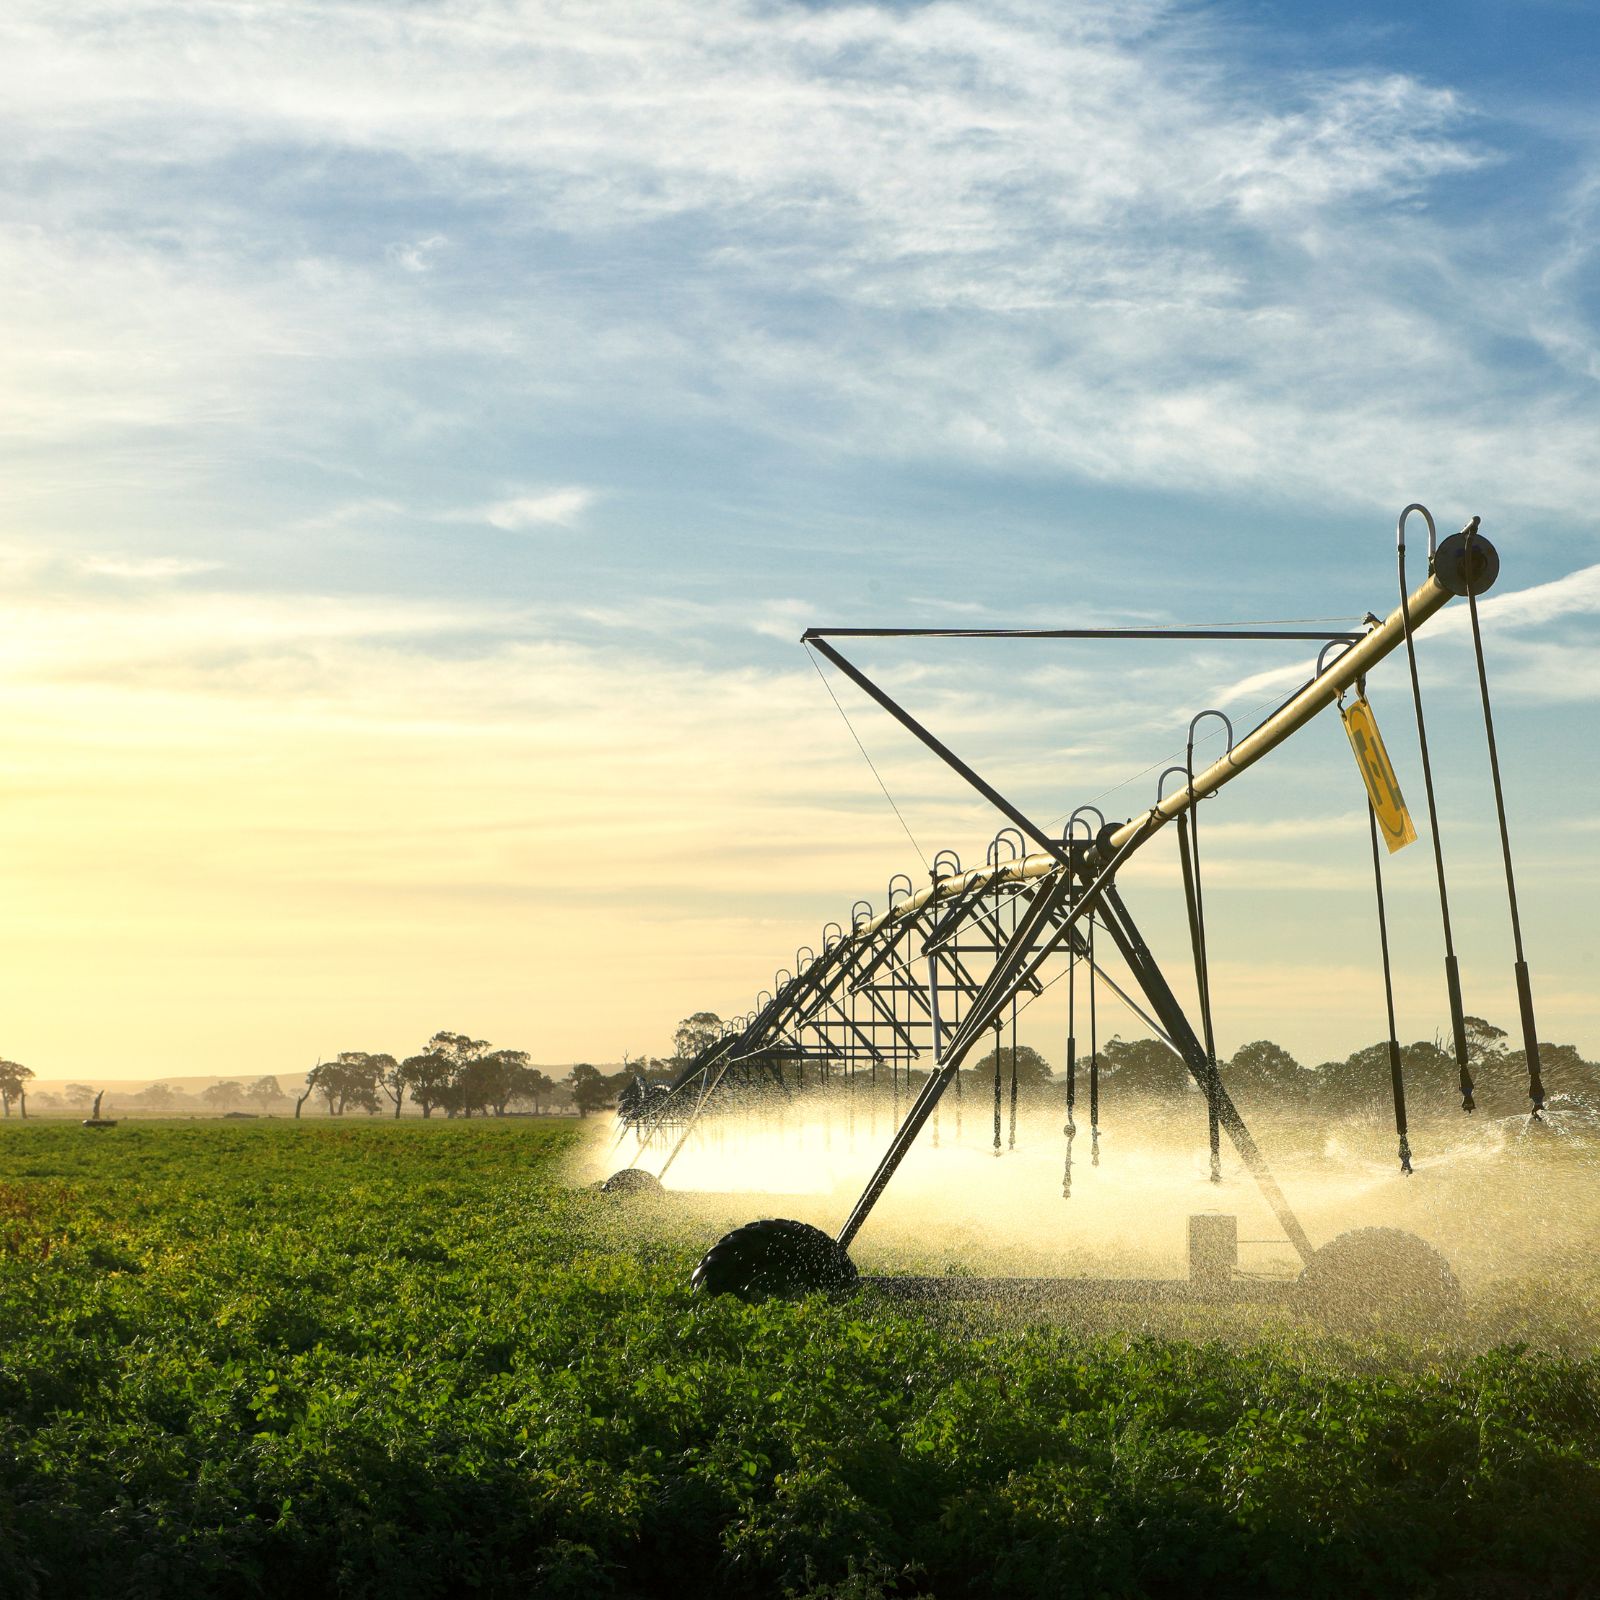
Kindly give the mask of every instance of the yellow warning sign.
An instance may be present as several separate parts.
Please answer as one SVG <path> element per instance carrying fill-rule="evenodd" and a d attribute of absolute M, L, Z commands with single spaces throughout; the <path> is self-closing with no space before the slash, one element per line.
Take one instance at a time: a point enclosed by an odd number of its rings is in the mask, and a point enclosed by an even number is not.
<path fill-rule="evenodd" d="M 1370 706 L 1364 695 L 1358 695 L 1350 706 L 1340 706 L 1341 716 L 1383 837 L 1390 854 L 1415 841 L 1417 836 Z"/>

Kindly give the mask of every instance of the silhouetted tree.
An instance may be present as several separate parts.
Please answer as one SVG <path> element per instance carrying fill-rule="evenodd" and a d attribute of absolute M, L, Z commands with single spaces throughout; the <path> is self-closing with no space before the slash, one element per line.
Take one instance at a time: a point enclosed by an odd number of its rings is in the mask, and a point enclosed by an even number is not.
<path fill-rule="evenodd" d="M 1368 1121 L 1388 1120 L 1394 1113 L 1388 1041 L 1380 1041 L 1356 1051 L 1342 1062 L 1326 1062 L 1310 1074 L 1312 1081 L 1311 1106 L 1325 1113 Z M 1453 1052 L 1447 1055 L 1435 1041 L 1423 1040 L 1401 1048 L 1401 1060 L 1409 1117 L 1419 1117 L 1459 1110 L 1458 1075 Z"/>
<path fill-rule="evenodd" d="M 332 1070 L 333 1063 L 320 1062 L 307 1074 L 306 1085 L 306 1096 L 319 1092 L 328 1100 L 328 1113 L 331 1117 L 334 1113 L 334 1105 L 337 1094 L 336 1074 Z M 297 1102 L 297 1117 L 299 1113 L 299 1106 Z"/>
<path fill-rule="evenodd" d="M 675 1059 L 666 1059 L 645 1055 L 633 1056 L 624 1050 L 622 1057 L 622 1074 L 629 1076 L 635 1076 L 648 1083 L 666 1081 L 675 1076 L 679 1068 Z M 721 1037 L 721 1026 L 719 1022 L 717 1036 Z"/>
<path fill-rule="evenodd" d="M 510 1101 L 519 1093 L 523 1080 L 523 1075 L 531 1070 L 526 1052 L 512 1049 L 498 1049 L 490 1052 L 471 1066 L 476 1076 L 481 1103 L 491 1108 L 496 1116 L 503 1116 Z"/>
<path fill-rule="evenodd" d="M 170 1109 L 177 1097 L 175 1092 L 170 1085 L 163 1081 L 158 1081 L 149 1085 L 132 1098 L 143 1108 L 158 1111 Z"/>
<path fill-rule="evenodd" d="M 1161 1041 L 1151 1038 L 1127 1040 L 1115 1035 L 1100 1051 L 1102 1086 L 1119 1094 L 1162 1100 L 1176 1099 L 1188 1091 L 1191 1079 L 1185 1064 L 1171 1048 Z M 1085 1093 L 1087 1062 L 1080 1062 L 1078 1084 L 1080 1103 Z"/>
<path fill-rule="evenodd" d="M 1342 1062 L 1328 1062 L 1318 1069 L 1317 1102 L 1320 1107 L 1339 1115 L 1370 1115 L 1390 1094 L 1390 1069 L 1387 1043 L 1381 1041 L 1355 1051 Z"/>
<path fill-rule="evenodd" d="M 0 1060 L 0 1100 L 6 1117 L 10 1117 L 12 1102 L 17 1101 L 22 1119 L 27 1118 L 26 1085 L 35 1075 L 32 1069 L 10 1060 Z"/>
<path fill-rule="evenodd" d="M 431 1037 L 425 1049 L 440 1054 L 458 1065 L 477 1059 L 489 1052 L 490 1046 L 487 1040 L 473 1039 L 469 1035 L 441 1030 Z"/>
<path fill-rule="evenodd" d="M 1033 1047 L 1018 1044 L 1015 1054 L 1019 1095 L 1030 1095 L 1047 1089 L 1053 1081 L 1052 1069 L 1047 1059 Z M 1008 1094 L 1013 1052 L 1010 1045 L 994 1048 L 977 1063 L 973 1071 L 978 1085 L 992 1084 L 997 1058 L 999 1062 L 1004 1092 Z"/>
<path fill-rule="evenodd" d="M 1508 1052 L 1506 1031 L 1475 1015 L 1464 1018 L 1469 1065 L 1475 1082 L 1475 1097 L 1481 1109 L 1491 1115 L 1508 1115 L 1528 1108 L 1525 1058 L 1523 1052 Z"/>
<path fill-rule="evenodd" d="M 674 1048 L 678 1062 L 683 1065 L 694 1059 L 703 1050 L 721 1038 L 724 1030 L 723 1021 L 716 1013 L 698 1012 L 681 1021 L 674 1033 Z"/>
<path fill-rule="evenodd" d="M 565 1081 L 580 1115 L 585 1117 L 592 1111 L 602 1109 L 610 1102 L 611 1090 L 603 1075 L 591 1063 L 577 1063 L 570 1071 Z"/>
<path fill-rule="evenodd" d="M 245 1090 L 246 1099 L 263 1111 L 277 1108 L 288 1098 L 276 1076 L 261 1076 Z"/>
<path fill-rule="evenodd" d="M 378 1079 L 382 1070 L 381 1062 L 391 1059 L 357 1051 L 345 1051 L 329 1061 L 319 1063 L 307 1077 L 307 1089 L 324 1095 L 330 1116 L 340 1116 L 352 1105 L 373 1115 L 379 1111 Z"/>
<path fill-rule="evenodd" d="M 1540 1041 L 1541 1073 L 1547 1077 L 1551 1093 L 1577 1093 L 1591 1097 L 1600 1091 L 1600 1065 L 1584 1059 L 1574 1046 Z M 1515 1058 L 1523 1073 L 1523 1087 L 1526 1091 L 1525 1062 L 1520 1051 Z"/>
<path fill-rule="evenodd" d="M 496 1064 L 487 1055 L 461 1063 L 454 1076 L 454 1109 L 469 1118 L 475 1113 L 486 1114 L 491 1104 L 491 1097 L 498 1088 Z"/>
<path fill-rule="evenodd" d="M 452 1093 L 455 1066 L 448 1056 L 436 1051 L 427 1050 L 404 1060 L 398 1070 L 400 1080 L 425 1119 L 430 1117 L 435 1109 L 443 1108 Z"/>
<path fill-rule="evenodd" d="M 400 1119 L 406 1089 L 406 1083 L 401 1070 L 401 1065 L 392 1055 L 383 1054 L 372 1057 L 377 1071 L 377 1086 L 394 1106 L 394 1117 Z"/>
<path fill-rule="evenodd" d="M 204 1089 L 200 1097 L 203 1103 L 214 1109 L 220 1110 L 238 1105 L 245 1095 L 244 1085 L 235 1080 L 223 1080 Z"/>
<path fill-rule="evenodd" d="M 555 1094 L 557 1086 L 551 1078 L 541 1070 L 529 1066 L 522 1069 L 519 1074 L 513 1099 L 531 1104 L 536 1113 L 542 1113 L 543 1107 Z"/>
<path fill-rule="evenodd" d="M 451 1117 L 461 1113 L 470 1117 L 474 1109 L 482 1109 L 486 1103 L 481 1096 L 483 1075 L 467 1070 L 491 1051 L 488 1041 L 449 1031 L 440 1031 L 430 1038 L 425 1053 L 439 1056 L 449 1065 L 448 1082 L 440 1091 L 435 1103 Z"/>
<path fill-rule="evenodd" d="M 1220 1068 L 1222 1080 L 1230 1094 L 1271 1106 L 1284 1107 L 1305 1105 L 1314 1087 L 1314 1075 L 1279 1045 L 1267 1040 L 1257 1040 L 1242 1046 Z"/>
<path fill-rule="evenodd" d="M 1467 1045 L 1469 1065 L 1478 1066 L 1505 1054 L 1507 1048 L 1504 1042 L 1508 1036 L 1506 1030 L 1498 1027 L 1479 1017 L 1468 1015 L 1463 1018 L 1464 1030 Z"/>

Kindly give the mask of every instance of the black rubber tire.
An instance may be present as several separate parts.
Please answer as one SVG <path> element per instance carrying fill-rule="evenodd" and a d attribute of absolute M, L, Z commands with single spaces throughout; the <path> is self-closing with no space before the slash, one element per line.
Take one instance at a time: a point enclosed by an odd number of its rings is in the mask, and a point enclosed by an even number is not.
<path fill-rule="evenodd" d="M 733 1294 L 750 1301 L 770 1297 L 795 1298 L 811 1292 L 843 1293 L 855 1286 L 859 1273 L 846 1252 L 831 1236 L 810 1224 L 788 1219 L 765 1219 L 744 1225 L 726 1235 L 707 1252 L 691 1275 L 691 1289 L 706 1294 Z"/>
<path fill-rule="evenodd" d="M 657 1196 L 664 1194 L 664 1188 L 659 1179 L 643 1169 L 627 1168 L 618 1171 L 606 1179 L 600 1186 L 602 1192 L 615 1195 L 632 1196 L 650 1195 Z"/>
<path fill-rule="evenodd" d="M 1304 1268 L 1291 1296 L 1296 1312 L 1338 1329 L 1360 1331 L 1380 1325 L 1400 1325 L 1415 1328 L 1439 1324 L 1460 1311 L 1462 1297 L 1460 1285 L 1444 1256 L 1420 1237 L 1399 1229 L 1374 1227 L 1347 1231 L 1316 1252 Z"/>

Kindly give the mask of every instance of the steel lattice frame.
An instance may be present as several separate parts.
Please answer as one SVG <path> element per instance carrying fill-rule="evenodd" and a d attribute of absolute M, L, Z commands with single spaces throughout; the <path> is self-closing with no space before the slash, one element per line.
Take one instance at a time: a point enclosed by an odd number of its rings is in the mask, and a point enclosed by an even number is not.
<path fill-rule="evenodd" d="M 703 1115 L 749 1104 L 758 1095 L 786 1097 L 831 1087 L 885 1096 L 885 1081 L 899 1126 L 837 1239 L 846 1248 L 972 1050 L 1005 1019 L 1044 992 L 1048 964 L 1069 956 L 1086 963 L 1091 982 L 1107 983 L 1181 1059 L 1201 1091 L 1212 1123 L 1226 1134 L 1303 1260 L 1313 1249 L 1229 1096 L 1217 1069 L 1120 896 L 1115 876 L 1128 857 L 1166 824 L 1180 819 L 1333 703 L 1455 596 L 1479 593 L 1491 583 L 1499 561 L 1474 525 L 1433 551 L 1427 580 L 1388 617 L 1361 634 L 1114 630 L 1034 630 L 1022 637 L 1291 638 L 1343 645 L 1342 652 L 1206 769 L 1137 818 L 1103 827 L 1090 838 L 1049 835 L 955 755 L 828 642 L 839 637 L 902 637 L 970 630 L 809 630 L 804 639 L 991 802 L 1009 821 L 981 868 L 963 871 L 950 851 L 936 856 L 930 882 L 918 891 L 903 874 L 890 883 L 889 908 L 880 915 L 858 900 L 848 929 L 829 923 L 819 952 L 799 951 L 794 972 L 782 971 L 751 1013 L 703 1048 L 667 1086 L 635 1102 L 625 1119 L 644 1148 L 664 1151 L 663 1177 Z M 1138 999 L 1092 961 L 1085 931 L 1091 922 L 1112 940 Z"/>

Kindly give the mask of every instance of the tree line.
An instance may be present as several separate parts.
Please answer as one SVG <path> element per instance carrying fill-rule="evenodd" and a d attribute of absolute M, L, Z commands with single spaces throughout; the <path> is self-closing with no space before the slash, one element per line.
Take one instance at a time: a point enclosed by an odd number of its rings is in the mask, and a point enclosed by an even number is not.
<path fill-rule="evenodd" d="M 163 1080 L 126 1095 L 123 1106 L 160 1115 L 200 1106 L 214 1113 L 288 1114 L 290 1106 L 298 1119 L 309 1102 L 334 1117 L 355 1114 L 400 1116 L 407 1103 L 425 1118 L 511 1114 L 515 1109 L 543 1114 L 553 1109 L 572 1109 L 583 1117 L 611 1106 L 628 1083 L 641 1078 L 659 1082 L 677 1070 L 677 1059 L 624 1054 L 622 1070 L 608 1073 L 591 1063 L 579 1062 L 559 1079 L 532 1064 L 526 1051 L 500 1047 L 462 1033 L 439 1031 L 415 1054 L 401 1059 L 384 1052 L 343 1051 L 311 1068 L 298 1094 L 290 1098 L 277 1076 L 265 1075 L 251 1082 L 227 1077 L 188 1097 Z M 22 1064 L 0 1059 L 0 1105 L 5 1116 L 28 1117 L 28 1089 L 36 1074 Z M 57 1093 L 35 1096 L 36 1109 L 82 1115 L 91 1109 L 97 1090 L 75 1082 Z"/>
<path fill-rule="evenodd" d="M 1248 1111 L 1298 1110 L 1338 1116 L 1389 1115 L 1393 1104 L 1387 1041 L 1361 1048 L 1345 1058 L 1306 1066 L 1275 1042 L 1257 1039 L 1217 1062 L 1224 1087 Z M 1176 1104 L 1197 1090 L 1178 1054 L 1159 1039 L 1114 1037 L 1098 1050 L 1102 1096 L 1124 1096 L 1148 1103 Z M 1507 1031 L 1480 1017 L 1466 1018 L 1466 1039 L 1477 1108 L 1489 1116 L 1511 1115 L 1528 1110 L 1526 1061 L 1523 1051 L 1509 1047 Z M 1409 1111 L 1416 1116 L 1461 1110 L 1454 1048 L 1437 1036 L 1401 1048 Z M 1573 1106 L 1600 1111 L 1600 1064 L 1586 1061 L 1573 1045 L 1539 1043 L 1544 1080 L 1551 1096 L 1565 1095 Z M 1016 1051 L 1019 1096 L 1061 1096 L 1065 1080 L 1036 1049 L 1020 1044 Z M 990 1052 L 974 1070 L 980 1082 L 992 1077 L 998 1054 L 1003 1081 L 1008 1088 L 1012 1053 L 1009 1047 Z M 1079 1099 L 1087 1098 L 1088 1054 L 1078 1061 Z"/>
<path fill-rule="evenodd" d="M 407 1101 L 424 1117 L 506 1116 L 515 1107 L 539 1113 L 569 1105 L 583 1117 L 615 1105 L 630 1083 L 667 1081 L 724 1029 L 716 1014 L 699 1011 L 678 1024 L 671 1057 L 623 1056 L 622 1070 L 608 1074 L 589 1062 L 576 1063 L 560 1080 L 533 1066 L 527 1053 L 445 1030 L 434 1034 L 419 1052 L 401 1059 L 382 1052 L 345 1051 L 312 1067 L 292 1105 L 297 1118 L 308 1102 L 320 1101 L 329 1116 L 400 1114 Z M 1271 1040 L 1250 1041 L 1218 1064 L 1228 1092 L 1249 1111 L 1300 1110 L 1338 1116 L 1387 1114 L 1391 1094 L 1387 1043 L 1375 1043 L 1344 1058 L 1307 1066 Z M 1112 1037 L 1098 1051 L 1102 1094 L 1174 1106 L 1194 1092 L 1193 1080 L 1173 1050 L 1158 1039 Z M 1469 1017 L 1466 1032 L 1478 1107 L 1491 1117 L 1527 1110 L 1526 1069 L 1522 1051 L 1510 1048 L 1506 1031 L 1481 1018 Z M 1459 1110 L 1454 1056 L 1438 1036 L 1402 1048 L 1411 1114 Z M 1586 1061 L 1572 1045 L 1540 1044 L 1549 1092 L 1600 1113 L 1600 1065 Z M 263 1076 L 250 1083 L 229 1078 L 201 1090 L 198 1101 L 210 1111 L 286 1112 L 291 1102 L 276 1076 Z M 1020 1044 L 1015 1051 L 1019 1095 L 1029 1100 L 1064 1095 L 1064 1077 L 1039 1050 Z M 31 1068 L 0 1058 L 0 1108 L 26 1117 Z M 180 1096 L 170 1085 L 158 1082 L 128 1097 L 135 1108 L 158 1113 L 179 1108 Z M 1007 1090 L 1014 1053 L 1000 1046 L 970 1069 L 969 1082 L 991 1080 L 997 1061 Z M 95 1089 L 76 1082 L 48 1100 L 50 1109 L 87 1112 Z M 1087 1097 L 1088 1052 L 1078 1062 L 1079 1095 Z"/>
<path fill-rule="evenodd" d="M 540 1114 L 553 1104 L 568 1103 L 583 1117 L 610 1106 L 627 1083 L 637 1077 L 657 1078 L 670 1074 L 676 1062 L 624 1054 L 622 1071 L 607 1074 L 591 1063 L 578 1062 L 560 1080 L 531 1065 L 527 1051 L 494 1046 L 464 1034 L 442 1031 L 432 1036 L 421 1051 L 400 1061 L 388 1054 L 348 1051 L 314 1067 L 306 1076 L 304 1090 L 295 1102 L 296 1117 L 309 1098 L 320 1095 L 332 1117 L 354 1110 L 373 1114 L 390 1110 L 398 1118 L 407 1099 L 426 1118 L 483 1115 L 504 1116 L 516 1105 Z"/>

